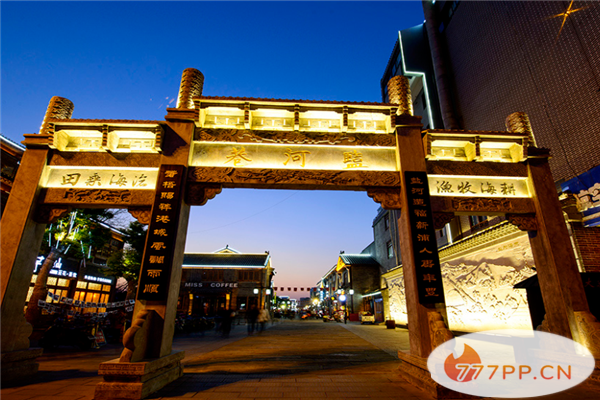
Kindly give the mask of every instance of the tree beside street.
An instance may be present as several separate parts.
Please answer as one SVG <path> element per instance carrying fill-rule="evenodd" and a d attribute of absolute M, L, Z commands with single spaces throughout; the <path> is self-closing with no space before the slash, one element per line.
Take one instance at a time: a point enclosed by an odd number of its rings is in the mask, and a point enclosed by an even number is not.
<path fill-rule="evenodd" d="M 44 236 L 41 253 L 46 255 L 43 263 L 38 272 L 34 288 L 30 298 L 25 316 L 27 321 L 35 327 L 39 324 L 39 320 L 41 316 L 41 310 L 38 304 L 39 300 L 46 300 L 47 294 L 47 282 L 49 274 L 56 261 L 63 256 L 80 260 L 92 259 L 111 239 L 111 230 L 102 224 L 114 218 L 114 213 L 109 210 L 100 209 L 86 210 L 79 209 L 72 212 L 47 227 Z"/>
<path fill-rule="evenodd" d="M 136 221 L 130 223 L 129 227 L 124 233 L 124 238 L 127 245 L 124 249 L 114 253 L 107 259 L 107 270 L 105 274 L 124 278 L 127 282 L 127 292 L 126 299 L 134 299 L 136 291 L 145 243 L 146 235 L 146 226 L 140 223 Z"/>

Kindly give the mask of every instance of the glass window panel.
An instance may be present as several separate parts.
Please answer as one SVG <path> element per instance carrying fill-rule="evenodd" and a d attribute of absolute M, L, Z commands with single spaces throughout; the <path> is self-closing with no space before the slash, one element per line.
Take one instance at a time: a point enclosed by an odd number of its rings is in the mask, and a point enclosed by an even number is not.
<path fill-rule="evenodd" d="M 89 283 L 88 285 L 88 289 L 91 290 L 96 290 L 100 291 L 102 287 L 102 285 L 97 283 Z"/>
<path fill-rule="evenodd" d="M 80 289 L 86 289 L 87 287 L 87 283 L 83 281 L 78 281 L 76 287 Z"/>
<path fill-rule="evenodd" d="M 57 278 L 55 277 L 48 277 L 47 281 L 47 285 L 54 286 L 56 286 L 57 282 Z"/>
<path fill-rule="evenodd" d="M 58 283 L 57 286 L 65 287 L 69 286 L 69 280 L 67 279 L 58 279 Z"/>
<path fill-rule="evenodd" d="M 102 287 L 102 291 L 106 292 L 110 292 L 111 288 L 111 286 L 109 285 L 103 285 Z"/>

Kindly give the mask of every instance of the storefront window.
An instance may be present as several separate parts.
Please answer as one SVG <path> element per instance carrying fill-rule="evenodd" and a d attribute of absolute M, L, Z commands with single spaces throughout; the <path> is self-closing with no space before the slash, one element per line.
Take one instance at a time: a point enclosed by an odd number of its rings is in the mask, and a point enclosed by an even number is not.
<path fill-rule="evenodd" d="M 102 291 L 106 292 L 110 292 L 111 288 L 111 286 L 109 285 L 103 285 L 102 287 Z"/>
<path fill-rule="evenodd" d="M 82 281 L 78 281 L 76 287 L 80 289 L 86 289 L 87 287 L 87 283 Z"/>
<path fill-rule="evenodd" d="M 97 283 L 89 283 L 88 285 L 88 289 L 91 290 L 96 290 L 100 291 L 102 289 L 102 285 Z"/>
<path fill-rule="evenodd" d="M 58 279 L 58 281 L 57 286 L 66 287 L 70 286 L 69 285 L 69 280 L 67 279 Z"/>

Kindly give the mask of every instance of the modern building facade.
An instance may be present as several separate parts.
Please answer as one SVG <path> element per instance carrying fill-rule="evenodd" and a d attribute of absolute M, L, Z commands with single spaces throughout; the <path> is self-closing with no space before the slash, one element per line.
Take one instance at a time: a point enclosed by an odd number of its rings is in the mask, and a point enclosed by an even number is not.
<path fill-rule="evenodd" d="M 404 75 L 410 78 L 415 115 L 423 115 L 424 133 L 440 133 L 450 130 L 505 130 L 501 123 L 506 116 L 517 111 L 526 113 L 531 120 L 536 145 L 553 150 L 550 165 L 565 211 L 565 218 L 572 237 L 581 272 L 600 271 L 600 257 L 595 249 L 600 241 L 600 152 L 600 6 L 590 2 L 501 2 L 435 1 L 423 3 L 426 21 L 423 25 L 400 31 L 381 81 L 383 101 L 387 101 L 387 81 L 395 75 Z M 477 215 L 463 215 L 452 219 L 443 229 L 436 231 L 447 303 L 448 323 L 451 329 L 465 331 L 511 327 L 532 328 L 525 290 L 514 285 L 536 274 L 527 235 L 500 217 Z M 407 320 L 400 255 L 396 255 L 394 266 L 387 264 L 382 276 L 386 315 L 402 324 Z M 385 243 L 398 243 L 393 238 L 394 231 L 377 228 L 377 219 L 397 221 L 396 212 L 381 210 L 374 223 L 374 256 L 380 263 L 385 261 Z M 441 160 L 449 155 L 439 153 L 433 156 Z"/>

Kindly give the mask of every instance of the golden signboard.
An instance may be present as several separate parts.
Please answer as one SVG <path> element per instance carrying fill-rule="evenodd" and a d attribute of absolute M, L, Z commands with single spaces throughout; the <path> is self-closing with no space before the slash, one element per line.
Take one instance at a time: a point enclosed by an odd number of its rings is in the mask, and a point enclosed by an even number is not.
<path fill-rule="evenodd" d="M 157 168 L 123 167 L 119 168 L 111 167 L 97 167 L 47 166 L 44 173 L 45 179 L 42 179 L 42 187 L 51 188 L 111 189 L 154 189 L 156 184 L 158 169 Z"/>
<path fill-rule="evenodd" d="M 268 168 L 275 169 L 341 170 L 397 171 L 396 157 L 396 149 L 391 147 L 333 146 L 285 144 L 259 144 L 212 142 L 195 142 L 189 166 L 202 167 Z"/>
<path fill-rule="evenodd" d="M 526 177 L 496 177 L 486 176 L 428 175 L 430 196 L 474 197 L 499 197 L 530 198 L 531 196 Z"/>

